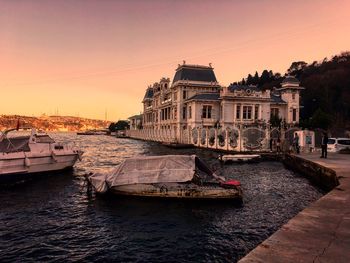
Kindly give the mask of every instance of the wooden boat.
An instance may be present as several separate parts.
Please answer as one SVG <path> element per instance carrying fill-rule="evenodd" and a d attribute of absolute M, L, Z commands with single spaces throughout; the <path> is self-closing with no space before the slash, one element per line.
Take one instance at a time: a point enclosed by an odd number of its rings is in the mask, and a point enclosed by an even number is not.
<path fill-rule="evenodd" d="M 57 143 L 47 133 L 37 133 L 35 129 L 31 129 L 31 134 L 28 136 L 21 136 L 15 135 L 11 137 L 9 133 L 18 129 L 12 129 L 1 134 L 0 139 L 0 183 L 10 183 L 20 179 L 24 179 L 30 174 L 63 170 L 72 167 L 78 159 L 80 159 L 83 152 L 70 146 Z"/>
<path fill-rule="evenodd" d="M 106 135 L 107 133 L 106 131 L 92 130 L 86 130 L 88 131 L 77 132 L 77 135 Z"/>
<path fill-rule="evenodd" d="M 199 158 L 194 155 L 190 156 L 186 155 L 168 155 L 164 156 L 158 156 L 138 157 L 126 159 L 111 172 L 104 174 L 95 173 L 86 177 L 97 193 L 105 193 L 109 192 L 119 195 L 147 197 L 175 198 L 190 199 L 231 199 L 242 200 L 242 191 L 239 182 L 234 180 L 228 181 L 212 172 Z"/>
<path fill-rule="evenodd" d="M 261 156 L 256 154 L 236 154 L 232 155 L 223 155 L 219 156 L 219 160 L 226 164 L 227 163 L 240 163 L 253 162 L 257 162 L 261 160 Z"/>

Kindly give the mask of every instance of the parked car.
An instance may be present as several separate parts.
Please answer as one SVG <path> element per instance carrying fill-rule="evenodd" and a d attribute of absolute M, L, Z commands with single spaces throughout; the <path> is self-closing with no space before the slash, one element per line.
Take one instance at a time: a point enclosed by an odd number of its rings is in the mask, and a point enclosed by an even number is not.
<path fill-rule="evenodd" d="M 350 138 L 329 138 L 328 142 L 327 149 L 329 152 L 338 152 L 343 149 L 349 148 L 350 150 Z"/>

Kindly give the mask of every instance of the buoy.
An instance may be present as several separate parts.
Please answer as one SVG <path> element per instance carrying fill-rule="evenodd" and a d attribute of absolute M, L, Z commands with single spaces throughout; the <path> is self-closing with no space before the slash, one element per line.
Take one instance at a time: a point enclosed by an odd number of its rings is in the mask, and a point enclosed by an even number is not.
<path fill-rule="evenodd" d="M 26 167 L 30 167 L 31 164 L 29 159 L 26 155 L 24 161 Z"/>
<path fill-rule="evenodd" d="M 51 156 L 55 163 L 56 162 L 58 161 L 56 156 L 53 150 L 51 153 Z"/>
<path fill-rule="evenodd" d="M 226 181 L 222 183 L 221 184 L 225 186 L 240 186 L 241 184 L 239 181 L 235 180 L 229 180 L 227 181 Z"/>
<path fill-rule="evenodd" d="M 82 157 L 83 153 L 82 151 L 77 151 L 78 155 L 78 160 L 81 161 L 82 161 Z"/>

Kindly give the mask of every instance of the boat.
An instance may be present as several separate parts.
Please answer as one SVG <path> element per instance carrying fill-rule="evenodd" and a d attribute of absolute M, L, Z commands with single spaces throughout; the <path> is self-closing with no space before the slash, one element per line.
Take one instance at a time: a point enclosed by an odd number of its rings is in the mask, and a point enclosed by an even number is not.
<path fill-rule="evenodd" d="M 128 196 L 147 197 L 174 198 L 181 199 L 213 199 L 242 200 L 242 192 L 240 182 L 233 180 L 226 181 L 223 177 L 219 176 L 214 173 L 206 166 L 204 162 L 194 155 L 166 155 L 162 156 L 147 156 L 135 157 L 126 159 L 118 165 L 109 173 L 96 173 L 88 175 L 87 179 L 97 193 L 112 193 L 118 195 Z"/>
<path fill-rule="evenodd" d="M 28 175 L 37 173 L 57 171 L 67 169 L 73 167 L 77 160 L 81 158 L 83 152 L 75 148 L 57 142 L 47 134 L 43 132 L 37 132 L 36 129 L 31 129 L 30 135 L 23 135 L 23 130 L 12 134 L 13 131 L 17 131 L 17 129 L 11 129 L 0 134 L 0 183 L 10 183 L 20 179 L 25 179 Z"/>
<path fill-rule="evenodd" d="M 77 131 L 77 135 L 106 135 L 107 133 L 106 131 L 92 130 L 86 130 L 88 131 L 78 132 Z"/>
<path fill-rule="evenodd" d="M 115 136 L 117 137 L 115 138 L 128 138 L 128 136 L 126 134 L 125 130 L 119 130 L 117 131 Z"/>
<path fill-rule="evenodd" d="M 257 162 L 261 160 L 261 156 L 257 154 L 236 154 L 232 155 L 221 155 L 219 156 L 219 160 L 223 162 L 224 164 L 229 163 L 242 163 Z"/>

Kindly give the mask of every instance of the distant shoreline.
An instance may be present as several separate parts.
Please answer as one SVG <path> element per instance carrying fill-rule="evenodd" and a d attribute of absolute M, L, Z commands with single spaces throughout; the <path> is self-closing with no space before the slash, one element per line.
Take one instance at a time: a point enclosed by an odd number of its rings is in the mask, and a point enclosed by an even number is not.
<path fill-rule="evenodd" d="M 20 127 L 31 127 L 42 130 L 46 131 L 69 132 L 76 132 L 90 130 L 97 130 L 106 129 L 110 126 L 111 121 L 98 120 L 78 117 L 70 116 L 51 116 L 43 115 L 39 117 L 33 117 L 18 115 L 0 115 L 0 130 L 4 130 L 17 127 L 17 124 L 19 121 Z"/>

